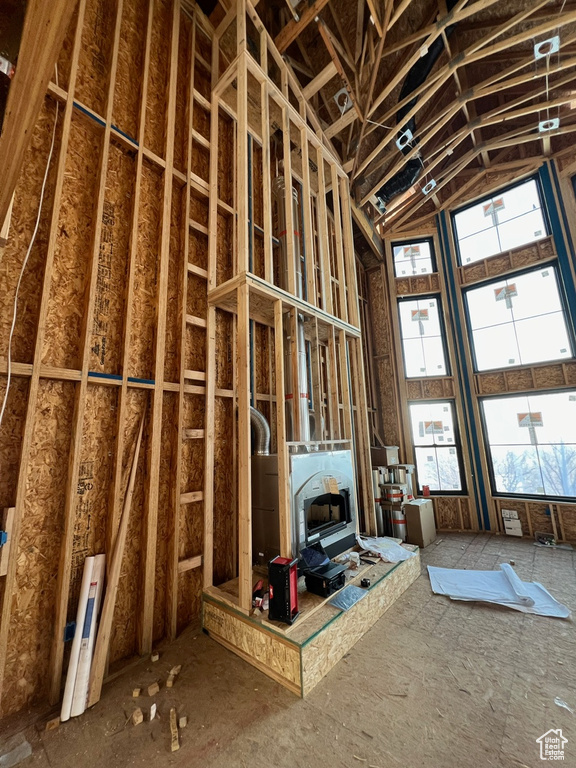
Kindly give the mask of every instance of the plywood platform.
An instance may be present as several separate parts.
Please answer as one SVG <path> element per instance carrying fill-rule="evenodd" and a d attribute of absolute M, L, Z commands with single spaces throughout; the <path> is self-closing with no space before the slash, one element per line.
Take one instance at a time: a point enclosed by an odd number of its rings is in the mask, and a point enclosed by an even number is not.
<path fill-rule="evenodd" d="M 364 566 L 359 571 L 347 571 L 347 583 L 359 586 L 362 578 L 370 578 L 371 585 L 365 597 L 347 611 L 341 611 L 330 604 L 332 598 L 324 599 L 306 592 L 302 577 L 299 582 L 300 616 L 292 626 L 267 620 L 267 612 L 246 616 L 235 605 L 238 592 L 237 580 L 205 591 L 203 598 L 203 629 L 215 640 L 299 696 L 307 695 L 315 686 L 420 575 L 420 552 L 414 547 L 416 556 L 398 564 L 381 563 Z"/>

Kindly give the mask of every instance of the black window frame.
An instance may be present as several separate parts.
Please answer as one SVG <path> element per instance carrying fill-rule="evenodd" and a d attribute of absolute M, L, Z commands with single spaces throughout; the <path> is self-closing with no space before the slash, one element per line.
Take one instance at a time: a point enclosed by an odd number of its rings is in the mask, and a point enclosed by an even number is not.
<path fill-rule="evenodd" d="M 457 490 L 434 490 L 430 489 L 430 495 L 438 497 L 448 496 L 451 497 L 468 496 L 466 468 L 464 464 L 462 445 L 458 415 L 456 407 L 456 400 L 449 398 L 441 398 L 432 400 L 407 400 L 410 435 L 414 456 L 414 461 L 416 481 L 416 489 L 420 497 L 422 494 L 422 485 L 418 473 L 418 467 L 416 457 L 416 448 L 422 448 L 439 447 L 443 448 L 450 447 L 454 447 L 456 451 L 460 473 L 461 488 Z M 454 445 L 438 446 L 436 444 L 420 445 L 416 443 L 412 428 L 412 422 L 411 405 L 423 405 L 421 404 L 440 405 L 448 405 L 451 410 L 451 414 L 454 427 Z"/>
<path fill-rule="evenodd" d="M 453 238 L 457 260 L 457 265 L 460 267 L 470 266 L 481 261 L 479 260 L 473 262 L 463 263 L 459 240 L 456 225 L 455 217 L 462 212 L 490 200 L 530 181 L 535 181 L 537 192 L 546 232 L 546 237 L 550 236 L 552 232 L 550 219 L 540 179 L 538 174 L 534 174 L 501 188 L 486 196 L 480 197 L 450 212 Z M 526 243 L 518 247 L 525 247 L 540 240 L 531 240 Z M 486 258 L 493 258 L 507 252 L 501 251 Z"/>
<path fill-rule="evenodd" d="M 442 300 L 442 294 L 438 292 L 402 296 L 397 298 L 397 306 L 398 324 L 402 353 L 402 357 L 404 372 L 404 378 L 409 381 L 421 379 L 441 378 L 451 376 L 451 368 L 448 344 L 447 343 L 447 333 L 446 324 L 444 318 L 444 308 Z M 446 372 L 442 374 L 431 375 L 407 376 L 406 359 L 404 351 L 404 338 L 402 334 L 402 324 L 400 316 L 400 305 L 402 302 L 415 301 L 423 301 L 433 299 L 437 300 L 439 309 L 439 320 Z"/>
<path fill-rule="evenodd" d="M 438 266 L 434 244 L 434 239 L 431 237 L 419 237 L 419 238 L 403 240 L 393 241 L 391 243 L 392 263 L 395 279 L 404 279 L 420 277 L 425 274 L 436 274 L 438 271 Z M 399 247 L 403 247 L 422 244 L 420 243 L 427 243 L 430 247 L 430 251 L 433 270 L 429 273 L 419 273 L 415 275 L 396 275 L 396 264 L 394 258 L 394 248 Z"/>
<path fill-rule="evenodd" d="M 490 278 L 462 287 L 462 303 L 464 311 L 467 332 L 474 374 L 482 374 L 502 370 L 515 370 L 532 366 L 557 363 L 576 359 L 576 337 L 575 332 L 558 261 L 556 260 L 550 262 L 538 263 L 516 271 Z M 485 287 L 503 280 L 514 280 L 526 274 L 552 268 L 554 270 L 562 309 L 566 323 L 569 345 L 570 343 L 571 358 L 558 358 L 531 363 L 521 363 L 504 367 L 499 367 L 479 369 L 476 354 L 473 336 L 473 330 L 471 326 L 467 294 L 478 288 Z"/>
<path fill-rule="evenodd" d="M 483 402 L 490 400 L 499 400 L 517 397 L 527 397 L 551 394 L 561 394 L 576 391 L 576 387 L 563 389 L 554 388 L 543 390 L 501 393 L 490 395 L 479 396 L 478 401 L 483 443 L 490 482 L 490 490 L 494 498 L 526 499 L 538 501 L 542 503 L 551 502 L 576 503 L 576 497 L 558 496 L 552 496 L 541 494 L 518 493 L 497 491 L 496 482 L 490 444 L 488 437 L 488 429 Z"/>

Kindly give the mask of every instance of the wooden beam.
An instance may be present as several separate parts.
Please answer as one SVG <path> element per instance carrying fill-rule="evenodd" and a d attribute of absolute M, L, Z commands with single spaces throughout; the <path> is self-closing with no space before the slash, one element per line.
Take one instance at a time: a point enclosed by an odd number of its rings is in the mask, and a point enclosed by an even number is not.
<path fill-rule="evenodd" d="M 281 54 L 293 43 L 305 28 L 313 21 L 328 2 L 330 0 L 317 0 L 311 5 L 306 7 L 301 16 L 299 21 L 291 20 L 281 31 L 274 40 L 276 47 Z"/>
<path fill-rule="evenodd" d="M 362 111 L 356 94 L 351 84 L 347 74 L 340 60 L 332 39 L 332 35 L 324 22 L 319 19 L 318 24 L 318 28 L 331 58 L 337 70 L 345 85 L 347 91 L 353 104 L 358 116 L 363 119 Z"/>
<path fill-rule="evenodd" d="M 106 589 L 90 673 L 90 681 L 87 707 L 93 706 L 100 698 L 105 668 L 111 636 L 117 593 L 120 581 L 121 569 L 128 529 L 131 504 L 134 490 L 145 419 L 144 415 L 141 420 L 138 436 L 133 455 L 129 481 L 125 497 L 120 524 L 108 572 Z"/>
<path fill-rule="evenodd" d="M 0 136 L 0 167 L 2 171 L 2 182 L 0 186 L 0 223 L 5 221 L 27 149 L 33 134 L 33 130 L 40 112 L 49 83 L 69 25 L 77 5 L 77 0 L 28 0 L 17 67 L 9 90 L 2 132 Z"/>
<path fill-rule="evenodd" d="M 331 62 L 307 85 L 301 90 L 306 100 L 308 100 L 331 80 L 337 73 L 337 69 L 333 61 L 329 61 Z"/>

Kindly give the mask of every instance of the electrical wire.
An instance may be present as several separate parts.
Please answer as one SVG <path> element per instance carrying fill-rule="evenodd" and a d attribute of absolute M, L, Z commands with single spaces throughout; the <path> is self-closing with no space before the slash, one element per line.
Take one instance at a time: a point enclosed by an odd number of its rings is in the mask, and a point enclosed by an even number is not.
<path fill-rule="evenodd" d="M 29 257 L 35 242 L 40 222 L 46 186 L 54 148 L 59 112 L 59 106 L 56 100 L 56 110 L 50 148 L 47 161 L 41 189 L 38 211 L 35 224 L 30 243 L 23 261 L 16 287 L 14 300 L 13 315 L 8 342 L 7 359 L 7 378 L 6 387 L 0 412 L 0 425 L 1 427 L 7 403 L 11 383 L 12 363 L 11 357 L 12 351 L 12 342 L 17 316 L 19 290 Z"/>

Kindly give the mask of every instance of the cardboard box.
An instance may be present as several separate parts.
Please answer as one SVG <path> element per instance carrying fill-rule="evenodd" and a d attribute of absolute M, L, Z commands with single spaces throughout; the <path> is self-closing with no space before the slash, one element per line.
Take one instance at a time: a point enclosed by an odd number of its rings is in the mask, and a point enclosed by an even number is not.
<path fill-rule="evenodd" d="M 404 505 L 404 512 L 406 517 L 407 533 L 407 542 L 418 546 L 424 548 L 436 540 L 436 529 L 432 499 L 413 499 Z"/>
<path fill-rule="evenodd" d="M 373 466 L 382 466 L 397 465 L 399 462 L 399 446 L 385 446 L 380 448 L 371 448 L 371 458 Z"/>

